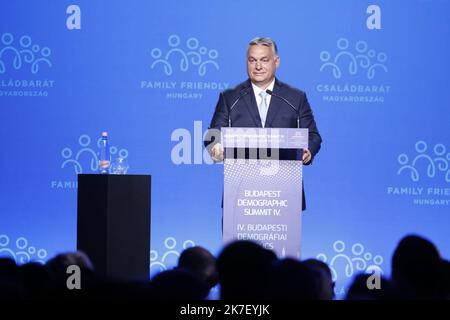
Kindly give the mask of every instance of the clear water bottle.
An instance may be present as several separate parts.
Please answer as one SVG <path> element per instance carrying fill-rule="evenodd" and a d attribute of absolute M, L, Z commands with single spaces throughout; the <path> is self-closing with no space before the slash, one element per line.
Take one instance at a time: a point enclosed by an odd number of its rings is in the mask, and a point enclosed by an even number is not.
<path fill-rule="evenodd" d="M 103 174 L 107 174 L 109 173 L 110 163 L 110 156 L 109 149 L 108 136 L 107 132 L 102 132 L 101 137 L 100 145 L 99 160 L 99 173 Z"/>

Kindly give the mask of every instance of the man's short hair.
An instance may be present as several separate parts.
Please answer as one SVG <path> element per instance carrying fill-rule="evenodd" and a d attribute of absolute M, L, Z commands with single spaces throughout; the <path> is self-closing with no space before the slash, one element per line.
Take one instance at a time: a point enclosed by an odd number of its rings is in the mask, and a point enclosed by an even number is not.
<path fill-rule="evenodd" d="M 254 45 L 262 45 L 267 46 L 272 48 L 275 55 L 278 56 L 278 50 L 277 45 L 273 39 L 266 37 L 256 37 L 249 42 L 248 48 L 249 48 Z"/>

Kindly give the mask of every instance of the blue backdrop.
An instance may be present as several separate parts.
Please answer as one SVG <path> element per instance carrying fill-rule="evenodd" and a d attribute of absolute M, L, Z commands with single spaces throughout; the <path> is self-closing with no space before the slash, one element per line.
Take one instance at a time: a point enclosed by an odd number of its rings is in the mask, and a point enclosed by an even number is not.
<path fill-rule="evenodd" d="M 1 1 L 0 8 L 0 167 L 2 171 L 0 182 L 0 255 L 13 257 L 20 264 L 34 259 L 43 262 L 60 252 L 76 248 L 76 173 L 95 173 L 97 164 L 97 143 L 103 129 L 110 133 L 111 153 L 128 157 L 131 174 L 152 174 L 151 274 L 173 266 L 181 250 L 194 244 L 203 246 L 217 254 L 221 248 L 221 208 L 223 165 L 213 164 L 203 153 L 202 138 L 211 118 L 219 92 L 246 79 L 245 51 L 248 41 L 256 36 L 270 36 L 278 42 L 281 64 L 277 74 L 280 79 L 306 91 L 324 141 L 313 165 L 304 171 L 308 206 L 303 218 L 303 258 L 317 257 L 331 264 L 339 295 L 344 294 L 353 275 L 375 264 L 389 277 L 391 255 L 399 239 L 408 233 L 418 233 L 431 239 L 447 259 L 450 255 L 448 233 L 450 222 L 450 143 L 449 116 L 450 46 L 449 0 L 379 1 L 246 1 L 233 3 L 228 1 L 86 1 Z"/>

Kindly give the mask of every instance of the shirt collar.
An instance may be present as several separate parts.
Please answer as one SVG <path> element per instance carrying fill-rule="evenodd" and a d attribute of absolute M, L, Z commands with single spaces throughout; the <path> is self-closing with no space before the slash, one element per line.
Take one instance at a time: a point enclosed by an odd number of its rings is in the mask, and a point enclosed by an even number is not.
<path fill-rule="evenodd" d="M 253 91 L 254 91 L 256 96 L 257 96 L 263 91 L 260 87 L 256 86 L 252 81 L 251 85 L 252 83 Z M 272 91 L 273 91 L 274 86 L 275 82 L 275 76 L 274 79 L 272 81 L 266 89 L 266 90 L 268 89 Z"/>

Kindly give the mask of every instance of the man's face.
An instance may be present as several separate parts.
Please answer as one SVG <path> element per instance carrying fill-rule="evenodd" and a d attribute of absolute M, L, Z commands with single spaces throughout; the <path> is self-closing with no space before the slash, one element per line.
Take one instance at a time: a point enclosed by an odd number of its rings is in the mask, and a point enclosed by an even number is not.
<path fill-rule="evenodd" d="M 273 48 L 268 46 L 262 45 L 253 45 L 248 49 L 247 56 L 247 69 L 248 75 L 252 82 L 259 87 L 264 89 L 270 84 L 273 79 L 275 75 L 275 71 L 278 67 L 280 62 L 279 57 L 274 54 Z"/>

